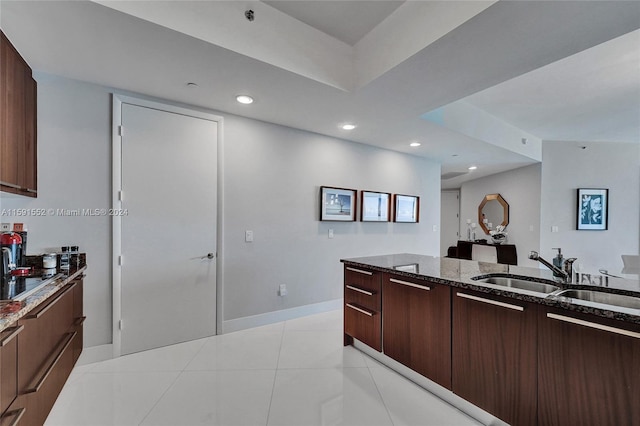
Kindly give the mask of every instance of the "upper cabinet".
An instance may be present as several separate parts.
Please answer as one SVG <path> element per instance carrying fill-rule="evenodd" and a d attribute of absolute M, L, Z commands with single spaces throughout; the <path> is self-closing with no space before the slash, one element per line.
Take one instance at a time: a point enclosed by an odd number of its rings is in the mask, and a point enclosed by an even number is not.
<path fill-rule="evenodd" d="M 32 70 L 20 55 L 4 34 L 0 30 L 0 166 L 0 190 L 11 193 L 33 197 L 37 197 L 37 91 L 36 83 L 32 76 Z"/>

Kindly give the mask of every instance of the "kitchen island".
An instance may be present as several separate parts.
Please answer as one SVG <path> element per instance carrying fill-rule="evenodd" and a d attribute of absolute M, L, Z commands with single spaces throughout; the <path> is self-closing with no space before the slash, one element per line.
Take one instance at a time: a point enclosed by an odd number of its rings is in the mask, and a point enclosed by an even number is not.
<path fill-rule="evenodd" d="M 418 382 L 468 413 L 468 402 L 508 423 L 516 425 L 615 424 L 640 424 L 640 405 L 635 401 L 640 392 L 640 306 L 634 305 L 640 295 L 640 282 L 636 281 L 582 274 L 574 276 L 571 283 L 555 283 L 550 271 L 509 265 L 407 254 L 394 254 L 343 260 L 345 283 L 344 340 Z M 579 290 L 583 293 L 565 293 L 570 296 L 602 293 L 620 295 L 628 305 L 616 306 L 561 295 L 567 289 Z M 533 284 L 520 288 L 516 283 Z"/>

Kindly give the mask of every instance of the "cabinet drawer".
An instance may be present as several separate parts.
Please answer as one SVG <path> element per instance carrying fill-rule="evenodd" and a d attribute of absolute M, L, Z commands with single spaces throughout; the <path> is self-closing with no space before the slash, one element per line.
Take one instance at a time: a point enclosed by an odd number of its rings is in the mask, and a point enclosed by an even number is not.
<path fill-rule="evenodd" d="M 381 336 L 381 316 L 380 312 L 368 309 L 365 307 L 357 305 L 353 303 L 345 303 L 344 312 L 344 333 L 356 339 L 357 339 L 378 351 L 382 351 Z"/>
<path fill-rule="evenodd" d="M 0 334 L 0 413 L 4 413 L 17 396 L 17 385 L 18 351 L 17 336 L 22 330 L 24 326 L 17 326 L 6 329 Z"/>
<path fill-rule="evenodd" d="M 346 284 L 345 286 L 344 295 L 345 303 L 351 303 L 355 305 L 361 306 L 374 311 L 381 311 L 381 296 L 380 292 L 368 290 L 352 284 Z"/>
<path fill-rule="evenodd" d="M 381 273 L 360 268 L 348 266 L 345 266 L 344 273 L 344 280 L 345 286 L 349 285 L 365 291 L 374 292 L 372 293 L 380 294 L 381 290 Z"/>

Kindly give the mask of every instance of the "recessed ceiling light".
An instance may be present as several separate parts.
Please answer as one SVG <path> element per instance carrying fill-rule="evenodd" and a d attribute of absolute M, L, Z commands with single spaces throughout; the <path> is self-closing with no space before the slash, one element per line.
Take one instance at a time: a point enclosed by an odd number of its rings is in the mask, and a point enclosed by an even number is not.
<path fill-rule="evenodd" d="M 356 128 L 356 125 L 348 123 L 343 125 L 342 124 L 342 129 L 347 130 L 352 130 Z"/>
<path fill-rule="evenodd" d="M 239 103 L 246 104 L 250 104 L 254 102 L 254 100 L 251 96 L 245 95 L 238 95 L 237 97 L 236 95 L 236 99 Z"/>
<path fill-rule="evenodd" d="M 410 143 L 411 148 L 412 147 L 416 147 L 421 146 L 421 143 L 417 142 L 414 142 Z"/>
<path fill-rule="evenodd" d="M 477 168 L 477 166 L 471 166 L 467 169 L 470 170 L 476 170 Z"/>

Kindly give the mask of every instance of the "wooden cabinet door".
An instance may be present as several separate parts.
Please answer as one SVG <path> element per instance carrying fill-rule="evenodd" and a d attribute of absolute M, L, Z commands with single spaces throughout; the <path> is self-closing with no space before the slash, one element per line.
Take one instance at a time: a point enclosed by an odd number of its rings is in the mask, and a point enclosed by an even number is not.
<path fill-rule="evenodd" d="M 2 139 L 0 143 L 0 181 L 3 185 L 19 189 L 18 176 L 20 142 L 25 138 L 24 105 L 25 95 L 24 91 L 25 65 L 5 36 L 1 34 L 0 44 L 1 56 L 0 60 L 2 84 Z"/>
<path fill-rule="evenodd" d="M 4 413 L 14 401 L 18 394 L 17 379 L 18 357 L 17 337 L 24 327 L 18 325 L 6 329 L 0 333 L 0 414 Z"/>
<path fill-rule="evenodd" d="M 0 185 L 4 191 L 35 197 L 37 188 L 37 104 L 36 83 L 32 76 L 32 72 L 30 68 L 11 44 L 4 34 L 0 32 Z"/>
<path fill-rule="evenodd" d="M 18 160 L 19 164 L 19 169 L 18 184 L 28 192 L 24 195 L 34 196 L 37 192 L 37 85 L 32 76 L 31 70 L 27 68 L 24 80 L 25 88 L 25 110 L 24 114 L 25 136 L 24 142 L 21 147 Z"/>
<path fill-rule="evenodd" d="M 539 424 L 544 425 L 640 425 L 640 326 L 613 320 L 556 309 L 541 309 L 539 320 L 539 337 L 538 354 L 539 358 L 538 379 Z"/>
<path fill-rule="evenodd" d="M 383 353 L 444 387 L 451 389 L 451 314 L 450 287 L 391 274 L 383 274 Z"/>
<path fill-rule="evenodd" d="M 454 288 L 453 295 L 453 332 L 452 381 L 454 393 L 512 425 L 536 425 L 537 405 L 536 383 L 537 377 L 537 350 L 536 305 L 501 297 Z"/>

